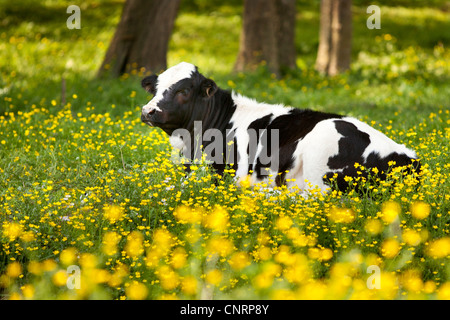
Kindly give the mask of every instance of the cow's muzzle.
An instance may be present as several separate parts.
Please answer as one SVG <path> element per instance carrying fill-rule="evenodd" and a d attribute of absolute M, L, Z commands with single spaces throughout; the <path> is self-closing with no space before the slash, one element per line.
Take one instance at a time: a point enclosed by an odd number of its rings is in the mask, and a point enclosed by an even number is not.
<path fill-rule="evenodd" d="M 150 125 L 152 125 L 152 118 L 155 113 L 160 110 L 158 107 L 150 103 L 149 103 L 143 107 L 142 110 L 141 117 L 141 121 Z"/>
<path fill-rule="evenodd" d="M 147 124 L 152 125 L 151 120 L 152 116 L 156 111 L 157 110 L 153 109 L 148 112 L 142 112 L 141 115 L 141 121 Z"/>

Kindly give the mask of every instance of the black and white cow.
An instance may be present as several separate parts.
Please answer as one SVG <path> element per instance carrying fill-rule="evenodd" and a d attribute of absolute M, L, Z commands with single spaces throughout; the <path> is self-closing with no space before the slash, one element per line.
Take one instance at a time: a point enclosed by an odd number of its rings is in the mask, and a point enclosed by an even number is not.
<path fill-rule="evenodd" d="M 160 128 L 168 134 L 173 148 L 180 150 L 192 159 L 198 154 L 200 143 L 207 157 L 212 160 L 212 165 L 220 174 L 229 165 L 236 169 L 236 178 L 241 179 L 251 174 L 251 181 L 255 183 L 271 177 L 273 184 L 280 185 L 285 184 L 289 187 L 296 185 L 302 190 L 306 191 L 312 187 L 326 191 L 329 187 L 330 178 L 335 176 L 338 189 L 345 190 L 348 186 L 346 176 L 357 177 L 360 170 L 355 163 L 368 168 L 377 168 L 381 178 L 385 178 L 385 173 L 394 162 L 396 166 L 420 166 L 415 152 L 395 142 L 382 133 L 354 118 L 333 114 L 257 102 L 241 95 L 218 88 L 214 81 L 205 77 L 197 71 L 197 66 L 183 62 L 168 69 L 158 76 L 152 75 L 142 79 L 142 87 L 155 96 L 142 109 L 141 120 L 147 124 Z M 216 148 L 210 148 L 214 142 Z M 224 148 L 217 149 L 217 144 Z"/>

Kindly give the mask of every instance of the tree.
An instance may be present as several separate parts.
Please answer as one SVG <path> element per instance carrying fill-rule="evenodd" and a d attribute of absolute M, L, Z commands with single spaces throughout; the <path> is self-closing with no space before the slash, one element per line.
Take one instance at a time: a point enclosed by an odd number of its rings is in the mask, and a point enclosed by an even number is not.
<path fill-rule="evenodd" d="M 335 75 L 350 68 L 351 55 L 352 25 L 351 0 L 321 0 L 320 28 L 319 39 L 319 45 L 316 63 L 316 69 L 320 72 L 329 75 Z"/>
<path fill-rule="evenodd" d="M 238 71 L 252 70 L 264 61 L 266 62 L 269 71 L 279 76 L 282 70 L 286 68 L 292 69 L 296 67 L 295 34 L 295 21 L 296 17 L 295 0 L 244 0 L 243 25 L 240 38 L 240 47 L 234 69 Z"/>
<path fill-rule="evenodd" d="M 121 19 L 106 54 L 103 62 L 98 71 L 98 77 L 108 73 L 112 76 L 117 77 L 136 68 L 144 67 L 148 71 L 158 72 L 167 68 L 167 50 L 169 41 L 172 31 L 179 6 L 181 0 L 127 0 L 124 5 Z"/>

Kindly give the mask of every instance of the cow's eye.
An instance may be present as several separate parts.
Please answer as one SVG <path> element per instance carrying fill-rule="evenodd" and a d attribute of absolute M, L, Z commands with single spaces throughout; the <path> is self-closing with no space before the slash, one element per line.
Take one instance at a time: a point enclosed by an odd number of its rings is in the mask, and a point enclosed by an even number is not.
<path fill-rule="evenodd" d="M 188 96 L 190 91 L 187 87 L 186 89 L 182 89 L 176 92 L 177 95 L 180 95 L 184 97 Z"/>

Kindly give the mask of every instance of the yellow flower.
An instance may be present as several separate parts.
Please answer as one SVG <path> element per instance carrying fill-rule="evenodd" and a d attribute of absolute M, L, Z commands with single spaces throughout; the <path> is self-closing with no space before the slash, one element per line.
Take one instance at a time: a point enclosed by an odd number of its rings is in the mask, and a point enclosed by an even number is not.
<path fill-rule="evenodd" d="M 354 221 L 355 219 L 355 214 L 353 210 L 349 208 L 332 208 L 329 213 L 328 219 L 329 218 L 331 222 L 340 223 L 350 223 Z"/>
<path fill-rule="evenodd" d="M 38 275 L 42 274 L 43 270 L 42 269 L 41 263 L 33 260 L 29 262 L 27 268 L 29 272 L 35 275 Z"/>
<path fill-rule="evenodd" d="M 260 259 L 265 261 L 270 259 L 272 255 L 271 251 L 268 247 L 264 246 L 260 246 L 257 251 L 257 255 L 259 258 Z"/>
<path fill-rule="evenodd" d="M 157 229 L 154 234 L 153 237 L 153 242 L 156 247 L 164 251 L 169 250 L 174 243 L 173 235 L 167 230 L 165 229 Z"/>
<path fill-rule="evenodd" d="M 283 231 L 288 229 L 292 226 L 293 222 L 291 218 L 288 216 L 283 216 L 279 218 L 278 218 L 276 222 L 276 226 L 279 230 Z"/>
<path fill-rule="evenodd" d="M 110 205 L 112 206 L 107 206 L 102 210 L 104 210 L 103 215 L 111 224 L 113 224 L 123 218 L 123 211 L 124 211 L 122 207 L 115 205 Z"/>
<path fill-rule="evenodd" d="M 213 254 L 218 254 L 223 257 L 224 257 L 230 254 L 233 250 L 234 246 L 231 240 L 218 236 L 214 236 L 208 241 L 206 249 L 208 253 Z"/>
<path fill-rule="evenodd" d="M 172 290 L 176 288 L 179 284 L 180 282 L 178 274 L 171 268 L 169 266 L 165 265 L 158 268 L 157 273 L 159 279 L 161 284 L 161 287 L 166 290 Z"/>
<path fill-rule="evenodd" d="M 402 234 L 402 238 L 408 245 L 412 246 L 416 246 L 420 244 L 421 240 L 421 235 L 417 232 L 413 230 L 404 230 Z"/>
<path fill-rule="evenodd" d="M 143 300 L 147 297 L 148 293 L 148 288 L 143 283 L 137 282 L 132 282 L 127 288 L 126 286 L 125 292 L 128 299 L 133 300 Z"/>
<path fill-rule="evenodd" d="M 381 299 L 390 300 L 394 299 L 397 296 L 399 287 L 398 288 L 398 283 L 397 278 L 394 274 L 386 272 L 381 272 L 380 277 L 380 288 L 376 292 Z"/>
<path fill-rule="evenodd" d="M 373 235 L 379 234 L 383 229 L 383 225 L 379 220 L 375 219 L 371 219 L 366 222 L 365 227 L 364 227 L 367 232 Z"/>
<path fill-rule="evenodd" d="M 15 292 L 14 292 L 10 295 L 9 300 L 20 300 L 22 299 L 19 293 Z"/>
<path fill-rule="evenodd" d="M 123 264 L 119 264 L 116 268 L 114 273 L 110 276 L 108 281 L 108 285 L 112 287 L 117 287 L 122 283 L 122 279 L 129 274 L 128 268 L 127 266 Z"/>
<path fill-rule="evenodd" d="M 437 292 L 437 298 L 440 300 L 450 300 L 450 282 L 446 282 L 440 286 Z"/>
<path fill-rule="evenodd" d="M 81 266 L 86 269 L 92 269 L 96 267 L 98 262 L 97 258 L 94 254 L 88 253 L 82 253 L 79 260 Z"/>
<path fill-rule="evenodd" d="M 133 231 L 127 238 L 127 242 L 125 246 L 125 250 L 127 254 L 131 257 L 135 257 L 140 255 L 144 253 L 144 248 L 143 244 L 144 236 L 138 231 Z"/>
<path fill-rule="evenodd" d="M 228 80 L 227 83 L 228 86 L 232 88 L 235 88 L 236 86 L 236 85 L 232 80 Z"/>
<path fill-rule="evenodd" d="M 229 220 L 229 216 L 228 213 L 224 207 L 218 205 L 214 207 L 213 211 L 208 214 L 205 218 L 203 223 L 205 227 L 209 228 L 215 231 L 223 231 L 227 229 Z"/>
<path fill-rule="evenodd" d="M 450 255 L 450 237 L 444 237 L 433 241 L 426 247 L 425 252 L 427 255 L 433 258 L 443 258 L 449 255 Z"/>
<path fill-rule="evenodd" d="M 75 248 L 71 247 L 71 248 L 64 249 L 60 254 L 60 260 L 62 264 L 67 266 L 70 265 L 74 264 L 77 258 L 77 251 Z"/>
<path fill-rule="evenodd" d="M 399 253 L 400 249 L 400 245 L 398 241 L 392 238 L 389 238 L 384 241 L 381 246 L 381 254 L 385 257 L 391 259 L 393 258 Z"/>
<path fill-rule="evenodd" d="M 289 247 L 286 245 L 281 245 L 278 250 L 274 258 L 276 262 L 285 264 L 286 265 L 292 264 L 293 262 L 292 256 L 289 251 L 290 251 Z"/>
<path fill-rule="evenodd" d="M 251 263 L 249 255 L 245 252 L 235 252 L 231 257 L 229 261 L 229 264 L 234 271 L 238 271 L 246 267 Z"/>
<path fill-rule="evenodd" d="M 433 293 L 436 289 L 436 285 L 434 281 L 430 280 L 429 280 L 424 283 L 424 289 L 423 289 L 425 293 Z"/>
<path fill-rule="evenodd" d="M 331 249 L 327 248 L 309 248 L 308 251 L 308 257 L 312 259 L 315 259 L 319 261 L 326 261 L 330 260 L 333 256 L 333 252 Z"/>
<path fill-rule="evenodd" d="M 35 291 L 34 286 L 30 284 L 27 284 L 21 287 L 21 288 L 23 296 L 27 299 L 32 299 L 34 295 Z"/>
<path fill-rule="evenodd" d="M 404 288 L 409 291 L 413 293 L 419 293 L 423 288 L 423 282 L 421 278 L 420 272 L 417 270 L 407 270 L 402 274 L 401 278 L 401 282 Z"/>
<path fill-rule="evenodd" d="M 6 271 L 6 275 L 11 278 L 15 278 L 19 277 L 22 272 L 22 266 L 17 262 L 13 262 L 8 265 Z"/>
<path fill-rule="evenodd" d="M 252 282 L 255 288 L 260 289 L 265 289 L 270 287 L 273 283 L 273 276 L 269 274 L 262 272 L 254 277 L 252 280 Z"/>
<path fill-rule="evenodd" d="M 12 223 L 14 222 L 8 223 L 7 221 L 7 223 L 3 225 L 3 235 L 9 238 L 10 243 L 20 236 L 23 230 L 23 226 L 17 223 Z"/>
<path fill-rule="evenodd" d="M 303 286 L 300 289 L 298 298 L 300 299 L 321 300 L 325 299 L 326 295 L 328 292 L 327 287 L 324 281 L 318 280 L 314 280 L 307 283 Z"/>
<path fill-rule="evenodd" d="M 25 242 L 30 242 L 35 240 L 35 236 L 33 232 L 31 231 L 27 231 L 23 232 L 20 236 L 20 239 L 24 241 Z"/>
<path fill-rule="evenodd" d="M 103 235 L 102 247 L 102 251 L 107 255 L 112 256 L 110 255 L 114 255 L 118 252 L 117 246 L 121 238 L 121 236 L 115 232 L 111 231 L 108 232 Z"/>
<path fill-rule="evenodd" d="M 187 254 L 183 247 L 178 247 L 172 252 L 171 265 L 173 268 L 178 269 L 183 267 L 184 266 L 185 266 L 187 258 Z"/>
<path fill-rule="evenodd" d="M 250 187 L 252 183 L 251 175 L 248 175 L 246 176 L 242 179 L 239 181 L 239 185 L 240 184 L 242 188 L 246 189 Z"/>
<path fill-rule="evenodd" d="M 427 218 L 431 211 L 431 206 L 426 203 L 421 201 L 417 201 L 412 203 L 410 208 L 412 216 L 417 219 L 422 219 Z"/>
<path fill-rule="evenodd" d="M 398 216 L 401 212 L 401 205 L 394 201 L 388 201 L 384 203 L 383 203 L 381 211 L 381 218 L 385 223 L 389 224 L 393 222 Z"/>
<path fill-rule="evenodd" d="M 294 292 L 288 289 L 276 289 L 271 292 L 271 296 L 270 299 L 273 300 L 292 300 L 296 299 L 296 296 Z"/>
<path fill-rule="evenodd" d="M 287 268 L 282 271 L 287 281 L 291 283 L 300 284 L 305 282 L 309 280 L 311 276 L 312 276 L 307 257 L 301 254 L 293 254 L 292 257 L 292 262 Z"/>
<path fill-rule="evenodd" d="M 53 284 L 59 287 L 64 286 L 66 285 L 67 281 L 67 275 L 66 271 L 62 270 L 60 270 L 53 274 L 52 279 Z"/>
<path fill-rule="evenodd" d="M 193 209 L 187 206 L 182 205 L 184 206 L 177 207 L 174 212 L 173 214 L 174 216 L 177 220 L 178 221 L 183 224 L 185 223 L 189 223 L 193 224 L 201 222 L 203 213 L 199 210 Z"/>
<path fill-rule="evenodd" d="M 197 279 L 193 276 L 191 275 L 187 275 L 189 276 L 184 277 L 181 282 L 181 289 L 183 293 L 190 295 L 194 295 L 197 293 L 198 289 L 198 283 Z"/>
<path fill-rule="evenodd" d="M 332 250 L 328 248 L 325 248 L 321 250 L 319 261 L 326 261 L 330 260 L 333 256 L 333 252 Z"/>
<path fill-rule="evenodd" d="M 206 274 L 206 280 L 207 282 L 216 286 L 218 286 L 222 280 L 223 277 L 222 272 L 216 269 L 213 269 Z"/>

